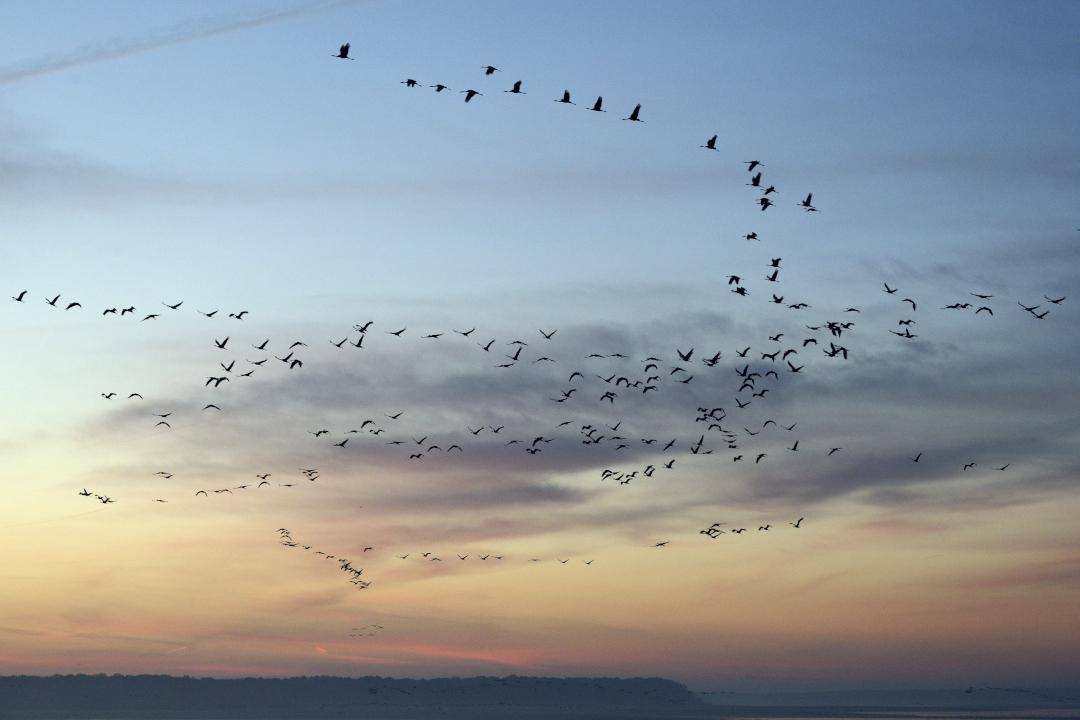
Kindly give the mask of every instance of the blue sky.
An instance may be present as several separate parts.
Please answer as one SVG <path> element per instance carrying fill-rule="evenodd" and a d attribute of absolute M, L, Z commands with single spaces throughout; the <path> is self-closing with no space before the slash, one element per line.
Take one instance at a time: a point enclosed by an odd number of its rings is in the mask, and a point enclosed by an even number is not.
<path fill-rule="evenodd" d="M 0 279 L 7 295 L 29 294 L 0 313 L 6 337 L 0 433 L 12 503 L 0 524 L 13 538 L 1 667 L 11 672 L 132 671 L 221 674 L 638 674 L 677 677 L 702 688 L 1019 682 L 1076 683 L 1075 630 L 1059 631 L 1077 590 L 1075 369 L 1078 277 L 1077 6 L 1067 3 L 436 3 L 94 3 L 26 3 L 8 7 L 0 51 Z M 359 603 L 347 583 L 304 558 L 283 561 L 273 530 L 281 526 L 365 561 L 373 583 Z M 322 479 L 242 504 L 193 506 L 193 492 L 319 466 Z M 421 465 L 374 436 L 344 433 L 370 418 L 391 435 L 467 445 L 462 457 Z M 723 557 L 699 531 L 720 520 L 792 531 Z M 454 556 L 501 552 L 518 564 L 504 573 L 409 565 L 423 547 Z M 676 437 L 682 453 L 664 480 L 612 488 L 600 471 L 667 463 L 658 447 Z M 611 372 L 634 381 L 655 355 L 663 392 L 599 400 Z M 533 573 L 532 558 L 599 560 L 599 578 Z M 581 446 L 581 425 L 628 427 L 633 448 Z M 393 630 L 359 650 L 341 629 L 374 616 Z M 771 389 L 744 410 L 736 372 L 748 363 Z M 62 557 L 72 545 L 101 551 L 45 574 L 19 557 Z M 736 449 L 693 418 L 700 407 L 724 407 Z M 745 163 L 757 159 L 777 205 L 761 212 Z M 842 337 L 850 359 L 827 358 L 828 322 L 854 321 Z M 78 490 L 92 485 L 118 500 L 86 517 Z M 251 365 L 264 338 L 275 358 L 294 350 L 304 366 Z M 503 445 L 500 424 L 524 442 L 554 436 L 535 457 Z M 989 294 L 988 313 L 942 308 Z M 627 591 L 617 613 L 583 611 Z M 83 587 L 82 600 L 52 590 L 61 581 Z M 83 307 L 65 311 L 44 304 L 56 294 Z M 753 428 L 775 417 L 799 431 Z M 239 597 L 252 621 L 237 620 L 229 606 Z M 130 305 L 139 313 L 120 319 L 102 311 Z M 705 431 L 711 458 L 690 451 Z M 219 391 L 203 383 L 221 372 L 231 377 Z M 508 369 L 514 339 L 530 343 Z M 345 41 L 355 62 L 331 58 Z M 918 338 L 896 338 L 905 317 Z M 650 547 L 671 538 L 670 560 Z M 910 617 L 927 619 L 910 643 Z M 576 399 L 551 402 L 580 381 Z M 746 661 L 709 649 L 742 648 Z M 642 123 L 623 121 L 640 102 Z M 819 213 L 798 206 L 809 192 Z M 721 351 L 715 369 L 698 361 Z"/>

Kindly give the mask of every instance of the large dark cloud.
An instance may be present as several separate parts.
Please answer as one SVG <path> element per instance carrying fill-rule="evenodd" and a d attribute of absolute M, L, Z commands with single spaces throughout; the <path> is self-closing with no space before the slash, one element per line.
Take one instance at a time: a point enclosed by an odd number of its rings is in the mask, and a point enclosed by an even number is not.
<path fill-rule="evenodd" d="M 844 499 L 891 510 L 975 509 L 1028 503 L 1075 487 L 1077 470 L 1068 460 L 1078 429 L 1071 403 L 1077 380 L 1068 369 L 1078 342 L 1051 330 L 1054 342 L 1036 348 L 1015 339 L 1054 329 L 998 298 L 995 316 L 940 309 L 954 297 L 949 289 L 931 293 L 942 272 L 922 271 L 905 280 L 923 304 L 915 314 L 882 305 L 896 299 L 881 292 L 858 314 L 818 297 L 811 311 L 798 312 L 685 288 L 651 289 L 651 310 L 640 321 L 559 323 L 553 338 L 497 320 L 466 337 L 450 332 L 473 323 L 421 320 L 430 310 L 417 306 L 370 328 L 363 349 L 330 347 L 319 335 L 360 337 L 350 326 L 311 325 L 302 335 L 313 342 L 295 349 L 305 367 L 292 370 L 272 358 L 287 351 L 281 345 L 250 379 L 235 376 L 218 391 L 194 381 L 164 404 L 174 409 L 172 436 L 147 424 L 146 411 L 129 407 L 110 415 L 95 436 L 140 432 L 154 438 L 153 456 L 184 481 L 184 492 L 248 481 L 257 473 L 272 472 L 276 485 L 268 507 L 281 502 L 332 524 L 364 511 L 372 531 L 390 542 L 494 542 L 568 532 L 639 533 L 642 527 L 694 522 L 711 513 L 827 513 L 830 503 Z M 190 357 L 195 376 L 226 374 L 214 365 L 226 356 L 203 337 L 206 348 Z M 902 315 L 914 315 L 920 338 L 911 342 L 887 333 Z M 711 295 L 723 299 L 717 310 L 663 310 L 666 296 L 707 306 Z M 856 323 L 838 338 L 819 328 L 826 319 Z M 850 348 L 849 360 L 827 357 L 823 351 L 832 341 Z M 788 349 L 797 373 L 784 361 L 763 359 L 761 354 Z M 146 481 L 135 463 L 125 467 L 133 490 Z M 601 475 L 604 469 L 633 476 L 625 486 Z M 759 374 L 754 387 L 740 391 L 743 372 Z M 656 392 L 626 387 L 652 376 Z M 321 477 L 313 484 L 298 471 L 317 466 Z M 715 368 L 700 362 L 717 351 L 723 355 Z M 221 413 L 200 409 L 220 397 Z M 724 408 L 706 421 L 701 409 Z M 408 326 L 400 339 L 385 333 Z M 245 330 L 262 338 L 273 329 Z M 618 394 L 613 403 L 600 399 L 608 391 Z M 603 442 L 586 443 L 588 431 Z M 453 318 L 451 307 L 435 314 Z M 438 340 L 419 336 L 442 331 Z"/>

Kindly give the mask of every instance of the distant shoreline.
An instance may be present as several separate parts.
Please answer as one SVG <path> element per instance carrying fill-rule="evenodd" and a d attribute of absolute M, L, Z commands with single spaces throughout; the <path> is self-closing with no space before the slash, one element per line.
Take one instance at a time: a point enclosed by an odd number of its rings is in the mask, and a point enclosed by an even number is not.
<path fill-rule="evenodd" d="M 468 720 L 540 720 L 545 717 L 572 720 L 657 720 L 675 718 L 827 718 L 989 720 L 1062 720 L 1080 717 L 1080 689 L 982 688 L 978 689 L 791 693 L 695 693 L 679 682 L 658 678 L 587 678 L 495 677 L 416 679 L 317 677 L 216 679 L 154 675 L 98 675 L 0 676 L 0 720 L 302 720 L 328 718 L 367 720 L 425 720 L 437 718 Z"/>

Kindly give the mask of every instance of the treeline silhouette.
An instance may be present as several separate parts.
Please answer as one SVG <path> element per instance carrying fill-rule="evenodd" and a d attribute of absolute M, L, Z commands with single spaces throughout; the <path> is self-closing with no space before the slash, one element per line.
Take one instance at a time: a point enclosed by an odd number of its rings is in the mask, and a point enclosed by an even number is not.
<path fill-rule="evenodd" d="M 602 678 L 479 677 L 420 680 L 376 677 L 350 678 L 321 676 L 317 677 L 220 679 L 150 675 L 76 675 L 0 677 L 0 718 L 7 720 L 73 718 L 161 719 L 188 720 L 369 716 L 363 709 L 455 708 L 600 710 L 653 708 L 686 709 L 708 707 L 683 684 L 659 678 L 612 679 Z"/>

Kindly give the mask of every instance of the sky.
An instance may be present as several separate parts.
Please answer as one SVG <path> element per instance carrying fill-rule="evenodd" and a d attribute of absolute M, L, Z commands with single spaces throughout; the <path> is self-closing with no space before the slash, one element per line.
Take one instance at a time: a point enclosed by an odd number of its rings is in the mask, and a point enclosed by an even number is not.
<path fill-rule="evenodd" d="M 0 674 L 139 673 L 210 676 L 662 676 L 708 691 L 1080 684 L 1080 411 L 1080 302 L 1079 8 L 1073 3 L 375 2 L 11 2 L 0 30 L 0 394 L 0 582 Z"/>

